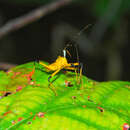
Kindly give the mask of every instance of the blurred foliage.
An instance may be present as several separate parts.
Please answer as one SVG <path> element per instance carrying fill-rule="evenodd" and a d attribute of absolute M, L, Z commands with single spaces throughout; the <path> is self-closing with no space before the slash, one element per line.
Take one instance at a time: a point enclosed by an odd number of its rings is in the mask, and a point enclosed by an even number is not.
<path fill-rule="evenodd" d="M 94 9 L 97 16 L 100 16 L 104 14 L 104 12 L 106 12 L 108 5 L 109 7 L 110 2 L 113 2 L 110 0 L 96 0 L 94 5 Z M 121 0 L 120 8 L 119 9 L 119 13 L 121 13 L 121 14 L 125 12 L 126 11 L 130 10 L 130 0 Z"/>

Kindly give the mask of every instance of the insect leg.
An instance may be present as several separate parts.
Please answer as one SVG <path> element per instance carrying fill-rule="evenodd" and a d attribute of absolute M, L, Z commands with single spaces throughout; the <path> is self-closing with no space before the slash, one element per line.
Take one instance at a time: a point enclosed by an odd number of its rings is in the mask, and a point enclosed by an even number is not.
<path fill-rule="evenodd" d="M 79 82 L 81 82 L 82 78 L 82 73 L 83 67 L 83 63 L 80 63 L 79 67 L 80 65 L 79 69 L 80 69 L 79 75 L 80 73 L 79 78 Z"/>
<path fill-rule="evenodd" d="M 49 65 L 44 64 L 43 62 L 39 61 L 39 65 L 40 64 L 46 68 L 46 69 L 50 70 L 51 69 L 47 66 Z"/>
<path fill-rule="evenodd" d="M 61 69 L 56 70 L 54 73 L 51 74 L 53 75 L 49 76 L 48 80 L 50 83 L 50 79 L 58 73 Z"/>
<path fill-rule="evenodd" d="M 53 75 L 49 76 L 48 81 L 49 82 L 49 86 L 48 86 L 55 94 L 56 97 L 57 95 L 57 94 L 55 90 L 54 86 L 50 81 L 50 79 L 58 73 L 61 69 L 56 70 L 54 73 L 51 74 Z M 50 87 L 51 86 L 53 87 Z"/>
<path fill-rule="evenodd" d="M 70 63 L 71 65 L 71 67 L 75 68 L 76 78 L 76 79 L 78 83 L 79 84 L 80 84 L 82 75 L 83 64 L 81 63 Z M 78 77 L 79 77 L 79 78 L 78 79 Z"/>
<path fill-rule="evenodd" d="M 35 71 L 36 69 L 42 71 L 42 72 L 46 71 L 42 69 L 43 68 L 36 67 L 36 63 L 41 65 L 47 69 L 48 70 L 50 70 L 48 66 L 42 62 L 38 60 L 36 60 L 34 61 L 34 65 Z"/>
<path fill-rule="evenodd" d="M 70 70 L 74 70 L 76 75 L 76 81 L 78 81 L 78 67 L 76 62 L 76 66 L 73 64 L 70 65 L 74 67 L 65 67 L 65 69 Z"/>
<path fill-rule="evenodd" d="M 70 67 L 72 67 L 76 68 L 80 66 L 81 65 L 77 62 L 75 63 L 70 63 Z"/>

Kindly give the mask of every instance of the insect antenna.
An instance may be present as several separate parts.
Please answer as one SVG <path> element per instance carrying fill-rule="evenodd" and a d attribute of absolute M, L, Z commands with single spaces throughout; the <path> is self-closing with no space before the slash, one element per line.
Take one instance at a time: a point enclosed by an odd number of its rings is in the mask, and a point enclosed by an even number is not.
<path fill-rule="evenodd" d="M 78 39 L 81 34 L 91 26 L 93 25 L 91 24 L 87 24 L 89 25 L 84 26 L 77 34 L 73 36 L 72 40 L 67 43 L 67 45 L 67 46 L 71 46 L 69 45 L 68 44 L 72 44 L 72 42 L 74 42 Z"/>
<path fill-rule="evenodd" d="M 72 56 L 68 50 L 68 48 L 74 46 L 75 47 L 76 55 L 77 59 L 76 59 L 79 63 L 79 56 L 78 51 L 77 47 L 78 49 L 78 44 L 75 43 L 75 42 L 83 32 L 89 28 L 92 24 L 87 24 L 89 25 L 84 26 L 77 34 L 72 37 L 72 41 L 71 39 L 70 41 L 66 43 L 65 48 L 63 50 L 63 56 L 66 57 L 66 53 L 70 56 L 68 57 L 72 57 Z M 65 53 L 65 51 L 66 51 L 66 52 Z"/>
<path fill-rule="evenodd" d="M 71 57 L 72 57 L 70 53 L 67 49 L 70 47 L 71 47 L 74 45 L 76 53 L 76 62 L 80 65 L 78 65 L 76 70 L 75 73 L 76 71 L 76 76 L 77 82 L 79 85 L 82 81 L 82 73 L 83 65 L 84 64 L 80 63 L 78 49 L 78 45 L 75 43 L 76 44 L 73 43 L 73 45 L 72 44 L 73 41 L 74 43 L 76 41 L 83 32 L 91 26 L 91 24 L 89 24 L 87 25 L 80 30 L 77 34 L 77 35 L 72 38 L 72 40 L 67 43 L 65 48 L 63 50 L 63 55 L 66 59 L 66 53 Z"/>
<path fill-rule="evenodd" d="M 88 29 L 91 25 L 92 24 L 87 24 L 89 25 L 84 26 L 77 34 L 73 36 L 72 40 L 70 40 L 70 41 L 66 43 L 65 48 L 63 50 L 63 56 L 66 57 L 66 52 L 71 58 L 71 55 L 69 51 L 66 49 L 73 46 L 71 45 L 74 44 L 74 43 L 84 31 Z M 76 50 L 78 53 L 77 49 L 77 45 L 75 45 Z M 77 52 L 77 57 L 79 57 L 78 54 Z M 78 58 L 77 60 L 79 60 Z"/>

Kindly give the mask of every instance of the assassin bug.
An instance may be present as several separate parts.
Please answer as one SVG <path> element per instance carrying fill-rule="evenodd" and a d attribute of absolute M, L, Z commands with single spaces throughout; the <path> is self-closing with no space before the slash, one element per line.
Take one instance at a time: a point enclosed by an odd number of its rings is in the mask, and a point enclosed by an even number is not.
<path fill-rule="evenodd" d="M 46 72 L 52 72 L 51 76 L 48 77 L 49 86 L 48 86 L 55 94 L 57 97 L 57 94 L 55 90 L 53 89 L 53 85 L 51 81 L 49 80 L 53 77 L 59 72 L 64 69 L 65 70 L 70 70 L 75 71 L 76 75 L 76 79 L 78 84 L 79 84 L 81 79 L 82 73 L 82 65 L 79 61 L 78 59 L 78 61 L 73 63 L 69 63 L 66 57 L 66 55 L 67 53 L 70 57 L 71 55 L 67 49 L 68 47 L 72 46 L 71 44 L 67 44 L 65 48 L 63 50 L 63 56 L 58 56 L 58 57 L 55 62 L 54 62 L 51 64 L 47 65 L 42 62 L 43 61 L 38 61 L 38 63 L 44 67 Z M 77 52 L 77 47 L 76 50 Z M 77 55 L 78 57 L 78 52 Z M 52 86 L 51 88 L 49 87 Z"/>
<path fill-rule="evenodd" d="M 66 57 L 66 55 L 67 53 L 70 57 L 71 55 L 67 48 L 73 45 L 71 44 L 69 42 L 63 50 L 63 56 L 58 56 L 58 57 L 55 62 L 54 62 L 51 64 L 47 65 L 45 64 L 41 61 L 37 62 L 44 67 L 47 72 L 52 72 L 51 76 L 48 77 L 48 82 L 51 84 L 48 84 L 53 86 L 50 80 L 52 77 L 53 77 L 59 72 L 64 69 L 67 70 L 71 70 L 75 71 L 76 75 L 76 78 L 79 84 L 81 79 L 82 73 L 82 65 L 79 61 L 78 50 L 77 52 L 77 47 L 75 47 L 76 49 L 77 58 L 77 62 L 71 63 L 73 62 L 69 63 Z M 79 32 L 77 36 L 78 36 L 85 30 L 90 26 L 88 25 L 86 26 Z M 74 40 L 78 37 L 74 37 L 73 41 Z M 78 76 L 79 73 L 79 79 L 77 78 Z M 55 93 L 55 94 L 57 93 L 53 90 Z"/>
<path fill-rule="evenodd" d="M 39 61 L 39 65 L 40 63 L 44 68 L 45 66 L 45 68 L 47 72 L 54 72 L 50 75 L 52 76 L 49 76 L 48 80 L 50 83 L 50 79 L 54 76 L 60 71 L 63 69 L 68 70 L 73 70 L 77 73 L 79 70 L 80 68 L 80 76 L 82 72 L 82 65 L 78 62 L 80 61 L 73 63 L 68 63 L 66 56 L 66 54 L 67 52 L 70 56 L 69 50 L 68 52 L 67 48 L 72 45 L 68 44 L 67 45 L 63 50 L 63 56 L 58 56 L 58 57 L 54 63 L 47 65 L 45 64 L 41 61 Z"/>

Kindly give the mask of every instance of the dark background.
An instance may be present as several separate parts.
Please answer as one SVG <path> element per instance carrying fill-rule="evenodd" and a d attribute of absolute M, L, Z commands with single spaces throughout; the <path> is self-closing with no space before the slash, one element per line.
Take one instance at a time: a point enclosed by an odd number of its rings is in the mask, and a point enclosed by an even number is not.
<path fill-rule="evenodd" d="M 125 2 L 122 0 L 109 1 L 107 0 L 99 0 L 91 1 L 83 0 L 79 2 L 78 1 L 74 2 L 69 5 L 63 7 L 30 24 L 1 38 L 0 41 L 0 57 L 1 69 L 4 69 L 4 65 L 3 67 L 2 64 L 21 64 L 32 61 L 38 59 L 46 61 L 50 63 L 55 61 L 56 57 L 61 54 L 63 49 L 65 45 L 69 41 L 75 40 L 76 44 L 78 44 L 79 56 L 80 62 L 84 63 L 84 68 L 83 72 L 86 76 L 95 80 L 101 81 L 114 80 L 129 80 L 130 74 L 130 68 L 129 70 L 130 62 L 129 58 L 130 54 L 130 30 L 130 2 L 126 0 Z M 25 1 L 21 2 L 14 0 L 11 2 L 7 0 L 1 0 L 0 5 L 0 26 L 2 27 L 5 23 L 9 21 L 25 14 L 37 8 L 43 4 L 46 4 L 52 1 L 41 2 L 43 1 L 37 2 L 29 2 Z M 78 32 L 82 29 L 89 24 L 91 25 L 78 36 Z"/>

